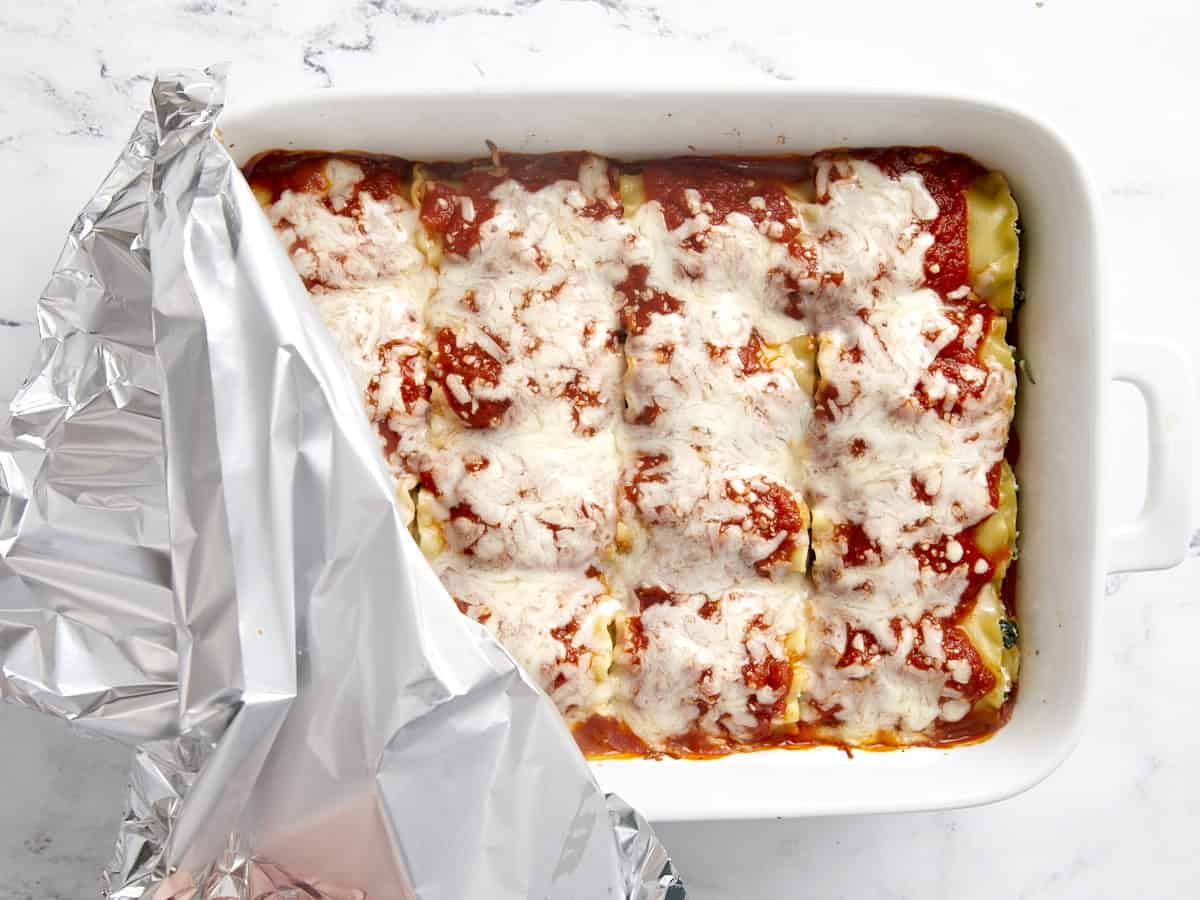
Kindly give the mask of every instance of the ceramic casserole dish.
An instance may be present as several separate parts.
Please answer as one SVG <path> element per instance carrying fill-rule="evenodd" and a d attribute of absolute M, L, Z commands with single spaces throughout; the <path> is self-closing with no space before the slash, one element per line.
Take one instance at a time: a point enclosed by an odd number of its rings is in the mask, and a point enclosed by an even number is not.
<path fill-rule="evenodd" d="M 1021 279 L 1027 299 L 1019 318 L 1019 351 L 1037 382 L 1024 378 L 1018 400 L 1021 572 L 1018 598 L 1022 646 L 1020 690 L 1011 721 L 990 739 L 970 746 L 847 754 L 839 749 L 767 750 L 715 759 L 611 759 L 592 763 L 598 780 L 656 821 L 753 818 L 929 810 L 1002 800 L 1039 782 L 1066 758 L 1081 732 L 1105 572 L 1166 568 L 1183 559 L 1189 516 L 1193 392 L 1185 356 L 1169 344 L 1108 333 L 1095 197 L 1077 160 L 1053 132 L 1028 116 L 986 103 L 940 96 L 762 90 L 753 92 L 557 93 L 324 92 L 228 111 L 221 131 L 239 165 L 267 149 L 347 149 L 425 159 L 463 159 L 486 154 L 485 139 L 509 151 L 533 153 L 582 148 L 622 159 L 684 155 L 808 153 L 831 147 L 934 145 L 964 153 L 1007 175 L 1022 214 Z M 1132 383 L 1146 399 L 1149 428 L 1149 487 L 1143 511 L 1133 522 L 1106 522 L 1102 456 L 1111 379 Z"/>

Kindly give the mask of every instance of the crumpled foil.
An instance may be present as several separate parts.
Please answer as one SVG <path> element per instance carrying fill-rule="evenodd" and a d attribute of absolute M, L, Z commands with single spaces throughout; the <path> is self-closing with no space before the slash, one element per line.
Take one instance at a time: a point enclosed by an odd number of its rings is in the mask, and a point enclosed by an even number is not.
<path fill-rule="evenodd" d="M 684 900 L 683 885 L 647 822 L 618 798 L 602 794 L 554 708 L 483 628 L 459 614 L 397 516 L 392 487 L 354 386 L 304 290 L 215 130 L 226 78 L 220 67 L 159 76 L 151 102 L 111 173 L 77 219 L 38 309 L 41 352 L 0 433 L 0 695 L 136 747 L 129 800 L 107 886 L 112 898 L 329 898 L 608 898 Z"/>

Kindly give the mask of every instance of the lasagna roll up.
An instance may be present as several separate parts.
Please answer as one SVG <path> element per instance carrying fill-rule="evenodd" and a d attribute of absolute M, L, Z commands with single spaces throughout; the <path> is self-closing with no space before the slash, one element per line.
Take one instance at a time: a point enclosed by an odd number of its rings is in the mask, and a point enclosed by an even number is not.
<path fill-rule="evenodd" d="M 411 164 L 391 157 L 274 152 L 248 165 L 247 179 L 347 362 L 369 416 L 378 431 L 385 458 L 397 482 L 396 498 L 411 523 L 414 493 L 427 442 L 428 397 L 425 310 L 437 276 L 421 251 L 418 211 L 411 201 Z"/>
<path fill-rule="evenodd" d="M 701 756 L 779 739 L 797 718 L 808 546 L 808 511 L 801 485 L 801 446 L 812 405 L 814 344 L 801 323 L 781 313 L 769 300 L 779 281 L 776 271 L 790 265 L 788 241 L 795 228 L 796 209 L 779 179 L 711 162 L 672 161 L 646 164 L 620 177 L 620 196 L 633 233 L 627 276 L 620 285 L 625 341 L 625 465 L 619 492 L 618 567 L 624 589 L 614 667 L 617 676 L 616 710 L 632 732 L 652 748 Z"/>
<path fill-rule="evenodd" d="M 607 709 L 615 602 L 606 570 L 615 540 L 615 487 L 620 469 L 615 430 L 619 415 L 621 358 L 616 338 L 619 325 L 615 285 L 625 273 L 621 261 L 628 235 L 616 197 L 615 179 L 606 160 L 585 153 L 544 157 L 510 157 L 497 163 L 417 169 L 414 188 L 429 258 L 438 265 L 439 281 L 428 306 L 431 401 L 428 465 L 422 472 L 418 511 L 422 547 L 463 611 L 491 629 L 557 703 L 569 722 L 582 721 Z"/>
<path fill-rule="evenodd" d="M 928 150 L 891 150 L 818 158 L 816 204 L 806 211 L 814 262 L 806 308 L 820 323 L 819 374 L 807 481 L 813 506 L 814 590 L 809 641 L 810 690 L 800 714 L 822 737 L 859 745 L 940 742 L 976 736 L 995 728 L 1015 673 L 1015 654 L 1003 635 L 1015 630 L 998 601 L 1015 538 L 1015 483 L 1004 459 L 1016 391 L 1012 357 L 1004 338 L 1015 260 L 1014 220 L 1004 184 L 965 158 Z M 877 262 L 865 267 L 862 252 L 844 252 L 845 212 L 866 206 L 889 214 L 874 216 Z"/>

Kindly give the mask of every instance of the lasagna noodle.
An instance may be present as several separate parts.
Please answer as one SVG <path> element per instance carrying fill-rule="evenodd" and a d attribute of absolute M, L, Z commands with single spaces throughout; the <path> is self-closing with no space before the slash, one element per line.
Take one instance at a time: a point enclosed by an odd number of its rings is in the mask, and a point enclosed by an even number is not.
<path fill-rule="evenodd" d="M 422 475 L 419 516 L 422 547 L 464 611 L 489 627 L 558 703 L 569 722 L 603 712 L 612 691 L 606 686 L 612 647 L 609 628 L 616 609 L 606 570 L 615 540 L 615 488 L 620 471 L 615 427 L 620 403 L 621 361 L 614 285 L 621 279 L 629 229 L 622 220 L 607 161 L 584 153 L 551 157 L 507 159 L 504 166 L 471 167 L 450 178 L 419 170 L 415 193 L 428 236 L 427 250 L 439 266 L 439 282 L 429 305 L 431 413 L 429 465 Z"/>
<path fill-rule="evenodd" d="M 409 165 L 401 160 L 362 156 L 277 154 L 260 161 L 248 171 L 249 182 L 347 362 L 371 420 L 376 427 L 387 463 L 397 482 L 396 498 L 410 523 L 413 516 L 412 495 L 425 454 L 428 414 L 424 314 L 437 277 L 416 244 L 420 233 L 417 211 L 410 200 Z"/>
<path fill-rule="evenodd" d="M 1005 177 L 996 171 L 974 177 L 966 191 L 969 278 L 972 290 L 1001 314 L 1008 316 L 1013 312 L 1019 251 L 1017 228 L 1018 211 Z"/>
<path fill-rule="evenodd" d="M 640 175 L 621 177 L 621 195 L 636 233 L 624 284 L 626 429 L 619 542 L 626 605 L 618 635 L 619 710 L 634 732 L 650 745 L 690 753 L 726 752 L 730 745 L 772 740 L 796 715 L 796 664 L 802 648 L 809 515 L 800 490 L 800 445 L 811 409 L 813 343 L 800 324 L 769 301 L 779 270 L 791 264 L 787 244 L 796 209 L 779 185 L 717 166 L 649 164 Z"/>
<path fill-rule="evenodd" d="M 570 724 L 607 711 L 612 695 L 611 670 L 613 645 L 610 629 L 619 604 L 607 589 L 605 579 L 571 570 L 534 570 L 477 566 L 469 558 L 447 553 L 435 558 L 441 580 L 464 613 L 487 627 L 553 701 Z"/>
<path fill-rule="evenodd" d="M 807 212 L 817 253 L 806 306 L 821 321 L 816 414 L 811 432 L 808 485 L 813 506 L 814 590 L 809 641 L 810 690 L 800 714 L 822 737 L 858 744 L 916 742 L 966 736 L 993 726 L 1010 685 L 1012 661 L 996 650 L 1003 615 L 998 591 L 1015 537 L 1015 495 L 1010 471 L 1003 462 L 1016 385 L 1011 356 L 1004 341 L 1004 319 L 968 283 L 973 274 L 967 260 L 949 253 L 945 245 L 966 246 L 966 186 L 947 188 L 945 171 L 959 171 L 955 162 L 926 153 L 922 159 L 828 157 L 817 162 L 818 203 Z M 869 245 L 879 250 L 875 271 L 863 271 L 860 251 L 841 259 L 842 215 L 857 206 L 895 213 L 860 218 L 877 229 Z M 843 273 L 835 285 L 818 277 L 829 270 Z M 970 169 L 961 185 L 979 183 Z M 943 277 L 956 269 L 963 283 Z"/>

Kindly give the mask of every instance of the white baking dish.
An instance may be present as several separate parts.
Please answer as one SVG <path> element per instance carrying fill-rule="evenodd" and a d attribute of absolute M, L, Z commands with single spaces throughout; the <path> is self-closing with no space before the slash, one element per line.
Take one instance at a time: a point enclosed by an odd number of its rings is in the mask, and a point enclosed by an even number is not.
<path fill-rule="evenodd" d="M 239 163 L 268 148 L 353 149 L 429 159 L 484 155 L 486 138 L 508 150 L 533 152 L 585 148 L 619 157 L 802 153 L 834 146 L 935 145 L 967 153 L 1008 174 L 1024 223 L 1021 270 L 1028 300 L 1020 318 L 1020 350 L 1037 382 L 1024 381 L 1018 403 L 1021 552 L 1019 600 L 1023 655 L 1019 696 L 1011 722 L 992 739 L 971 747 L 846 755 L 835 749 L 757 752 L 715 760 L 619 760 L 594 763 L 598 779 L 653 819 L 674 820 L 797 816 L 934 809 L 992 802 L 1025 790 L 1049 774 L 1069 754 L 1080 732 L 1104 573 L 1170 567 L 1183 558 L 1189 510 L 1193 393 L 1185 357 L 1170 345 L 1108 335 L 1094 197 L 1076 159 L 1050 130 L 1024 115 L 985 103 L 940 97 L 846 93 L 751 92 L 508 94 L 326 92 L 245 109 L 231 108 L 221 128 Z M 1135 522 L 1105 527 L 1101 458 L 1109 378 L 1129 381 L 1143 393 L 1150 415 L 1149 491 L 1144 512 Z"/>

